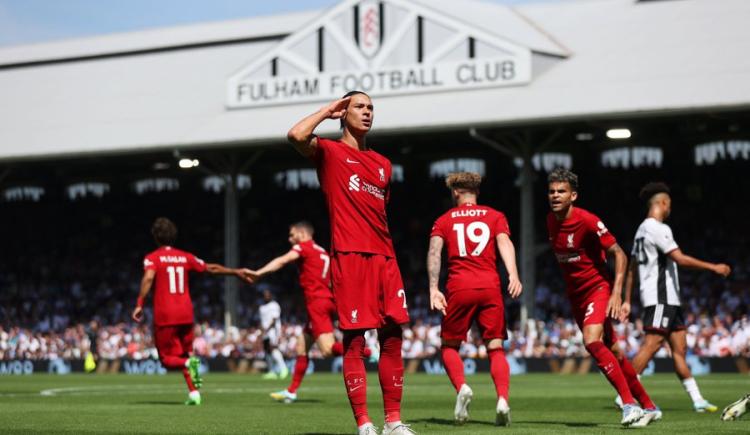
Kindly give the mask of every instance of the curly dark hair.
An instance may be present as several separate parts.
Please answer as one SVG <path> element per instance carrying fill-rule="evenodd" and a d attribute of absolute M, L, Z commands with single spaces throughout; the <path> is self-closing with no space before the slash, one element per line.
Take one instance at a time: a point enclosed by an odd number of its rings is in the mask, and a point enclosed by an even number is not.
<path fill-rule="evenodd" d="M 570 170 L 563 168 L 556 168 L 548 174 L 548 183 L 561 182 L 567 182 L 571 187 L 572 191 L 577 191 L 578 187 L 578 176 Z"/>
<path fill-rule="evenodd" d="M 176 241 L 178 232 L 176 226 L 172 221 L 165 217 L 159 217 L 153 222 L 151 229 L 151 233 L 154 239 L 159 246 L 172 245 Z"/>
<path fill-rule="evenodd" d="M 641 189 L 639 194 L 639 198 L 644 201 L 649 202 L 656 194 L 662 193 L 671 194 L 670 188 L 666 183 L 662 182 L 650 182 L 645 185 Z"/>

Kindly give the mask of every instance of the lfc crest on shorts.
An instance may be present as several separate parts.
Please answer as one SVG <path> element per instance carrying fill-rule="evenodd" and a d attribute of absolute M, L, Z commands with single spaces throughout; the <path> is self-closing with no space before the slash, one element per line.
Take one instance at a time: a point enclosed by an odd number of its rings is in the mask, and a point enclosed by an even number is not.
<path fill-rule="evenodd" d="M 357 13 L 355 17 L 355 37 L 359 48 L 363 55 L 369 59 L 373 58 L 379 50 L 382 44 L 383 35 L 382 32 L 382 6 L 379 1 L 369 0 L 364 0 L 357 7 Z"/>
<path fill-rule="evenodd" d="M 358 323 L 358 317 L 357 319 L 358 314 L 358 310 L 354 309 L 356 310 L 352 310 L 351 315 L 351 323 L 354 324 Z"/>

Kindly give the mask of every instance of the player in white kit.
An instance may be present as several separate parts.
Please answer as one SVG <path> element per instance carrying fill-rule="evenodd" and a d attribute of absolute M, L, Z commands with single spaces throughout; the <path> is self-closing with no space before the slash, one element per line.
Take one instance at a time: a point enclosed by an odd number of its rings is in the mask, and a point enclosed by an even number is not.
<path fill-rule="evenodd" d="M 683 253 L 675 241 L 670 227 L 664 223 L 671 213 L 671 199 L 669 187 L 663 183 L 649 183 L 641 189 L 640 197 L 648 204 L 648 214 L 637 230 L 631 254 L 631 259 L 626 278 L 625 299 L 622 308 L 621 321 L 626 320 L 630 312 L 630 298 L 635 279 L 639 280 L 640 295 L 642 303 L 645 338 L 638 353 L 633 359 L 632 364 L 637 373 L 641 373 L 666 339 L 671 349 L 676 373 L 693 402 L 695 412 L 715 412 L 718 408 L 703 398 L 686 361 L 686 326 L 681 305 L 678 266 L 694 269 L 711 271 L 723 277 L 728 276 L 731 271 L 729 265 L 710 263 L 696 259 Z"/>
<path fill-rule="evenodd" d="M 269 370 L 263 379 L 283 379 L 287 377 L 289 372 L 283 357 L 278 347 L 281 334 L 281 319 L 280 321 L 281 310 L 280 306 L 273 298 L 272 293 L 268 290 L 263 291 L 264 304 L 259 307 L 261 326 L 263 333 L 262 337 Z"/>

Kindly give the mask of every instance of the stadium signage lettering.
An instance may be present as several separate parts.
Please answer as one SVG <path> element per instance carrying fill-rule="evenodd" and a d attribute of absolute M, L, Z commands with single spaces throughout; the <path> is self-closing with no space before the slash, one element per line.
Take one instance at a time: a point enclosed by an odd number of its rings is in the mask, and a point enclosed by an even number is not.
<path fill-rule="evenodd" d="M 373 96 L 404 94 L 503 86 L 517 85 L 529 82 L 531 77 L 531 69 L 530 62 L 519 62 L 516 58 L 508 57 L 475 59 L 456 62 L 449 62 L 431 65 L 416 65 L 397 67 L 368 71 L 323 72 L 313 76 L 294 76 L 252 80 L 248 79 L 236 81 L 228 90 L 228 104 L 230 108 L 250 107 L 319 101 L 326 101 L 337 98 L 351 90 L 362 90 Z"/>
<path fill-rule="evenodd" d="M 151 360 L 142 360 L 138 361 L 134 360 L 130 361 L 127 360 L 123 362 L 123 366 L 125 373 L 130 374 L 164 375 L 167 371 L 163 367 L 159 361 Z"/>
<path fill-rule="evenodd" d="M 11 360 L 7 361 L 0 361 L 0 375 L 29 375 L 34 373 L 34 366 L 32 361 L 28 360 Z"/>

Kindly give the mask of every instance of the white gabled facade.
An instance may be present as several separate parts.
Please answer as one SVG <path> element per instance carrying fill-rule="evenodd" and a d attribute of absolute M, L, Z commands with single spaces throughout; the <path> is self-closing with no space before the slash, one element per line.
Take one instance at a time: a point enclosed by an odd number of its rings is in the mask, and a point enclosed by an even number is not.
<path fill-rule="evenodd" d="M 633 0 L 577 0 L 510 7 L 474 0 L 343 0 L 329 10 L 208 24 L 0 49 L 0 160 L 181 148 L 282 143 L 289 125 L 349 88 L 370 80 L 376 107 L 374 132 L 429 132 L 472 127 L 530 125 L 563 121 L 750 108 L 750 25 L 750 0 L 690 0 L 637 2 Z M 289 92 L 296 82 L 299 88 L 317 78 L 317 92 Z M 265 84 L 265 98 L 253 102 L 252 91 L 258 97 L 261 84 Z M 514 74 L 503 79 L 502 66 L 510 63 Z M 323 123 L 323 133 L 337 130 L 335 122 Z M 289 95 L 269 96 L 285 84 Z"/>

